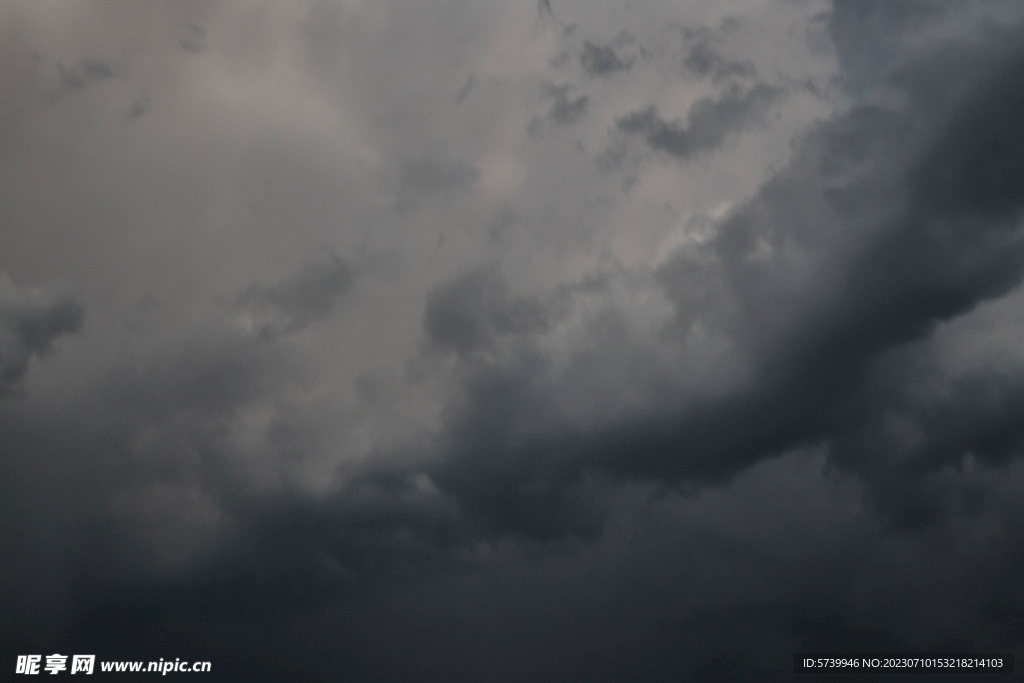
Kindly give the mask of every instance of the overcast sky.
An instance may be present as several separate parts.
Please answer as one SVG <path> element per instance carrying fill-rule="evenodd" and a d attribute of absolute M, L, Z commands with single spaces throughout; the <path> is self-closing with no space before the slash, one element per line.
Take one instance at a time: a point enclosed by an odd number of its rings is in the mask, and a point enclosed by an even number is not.
<path fill-rule="evenodd" d="M 1024 651 L 1024 6 L 1017 0 L 539 0 L 218 0 L 150 2 L 9 0 L 0 7 L 0 631 L 7 668 L 18 654 L 96 654 L 98 658 L 211 660 L 214 681 L 674 681 L 789 680 L 794 651 Z"/>

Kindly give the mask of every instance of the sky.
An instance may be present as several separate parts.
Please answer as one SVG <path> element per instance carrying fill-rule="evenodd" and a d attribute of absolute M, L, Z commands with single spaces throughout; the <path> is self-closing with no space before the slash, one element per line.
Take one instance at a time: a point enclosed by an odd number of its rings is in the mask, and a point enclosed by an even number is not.
<path fill-rule="evenodd" d="M 18 654 L 96 654 L 99 660 L 210 660 L 212 681 L 790 681 L 794 652 L 1024 652 L 1024 6 L 1018 0 L 647 0 L 193 0 L 148 2 L 11 0 L 0 6 L 0 634 L 7 668 Z"/>

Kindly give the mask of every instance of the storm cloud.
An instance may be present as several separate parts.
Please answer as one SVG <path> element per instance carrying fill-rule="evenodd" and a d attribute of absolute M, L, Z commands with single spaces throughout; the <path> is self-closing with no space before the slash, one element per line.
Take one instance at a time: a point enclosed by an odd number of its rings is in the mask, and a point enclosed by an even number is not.
<path fill-rule="evenodd" d="M 210 660 L 216 680 L 478 681 L 790 680 L 795 651 L 1023 653 L 1024 413 L 1024 16 L 1018 3 L 883 2 L 651 3 L 345 2 L 149 4 L 128 13 L 99 4 L 54 8 L 18 1 L 0 10 L 0 148 L 0 331 L 0 629 L 5 667 L 20 654 L 96 654 L 98 660 Z"/>

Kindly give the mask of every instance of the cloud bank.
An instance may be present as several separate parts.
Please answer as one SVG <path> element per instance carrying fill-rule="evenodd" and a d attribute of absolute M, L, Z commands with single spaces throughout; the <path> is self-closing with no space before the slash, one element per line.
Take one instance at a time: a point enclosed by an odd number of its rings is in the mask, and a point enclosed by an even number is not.
<path fill-rule="evenodd" d="M 100 659 L 209 659 L 219 680 L 789 680 L 794 651 L 1022 651 L 1024 494 L 1024 132 L 1023 14 L 1018 3 L 912 2 L 649 3 L 644 9 L 566 2 L 312 2 L 145 5 L 128 13 L 102 5 L 12 4 L 0 12 L 4 59 L 0 63 L 0 309 L 0 541 L 0 625 L 7 666 L 19 653 L 96 653 Z"/>

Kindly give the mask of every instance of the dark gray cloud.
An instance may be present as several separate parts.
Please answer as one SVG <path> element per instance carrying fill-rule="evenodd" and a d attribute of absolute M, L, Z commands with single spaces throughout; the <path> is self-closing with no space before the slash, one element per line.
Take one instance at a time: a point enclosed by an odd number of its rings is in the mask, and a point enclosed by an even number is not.
<path fill-rule="evenodd" d="M 472 74 L 470 74 L 464 83 L 459 89 L 454 98 L 456 104 L 460 103 L 465 100 L 471 91 L 477 84 L 477 78 Z"/>
<path fill-rule="evenodd" d="M 63 87 L 71 90 L 80 88 L 91 82 L 96 82 L 113 77 L 113 71 L 110 66 L 104 63 L 84 60 L 76 67 L 68 67 L 58 64 L 58 69 L 60 82 Z"/>
<path fill-rule="evenodd" d="M 54 341 L 61 336 L 75 333 L 80 329 L 84 316 L 84 308 L 68 294 L 53 288 L 25 288 L 16 286 L 6 274 L 0 273 L 0 398 L 9 393 L 26 373 L 31 359 L 45 355 L 51 348 Z"/>
<path fill-rule="evenodd" d="M 74 65 L 66 66 L 58 61 L 56 65 L 58 88 L 49 98 L 52 102 L 64 94 L 79 90 L 89 85 L 96 84 L 115 77 L 114 69 L 106 62 L 87 60 L 83 60 Z"/>
<path fill-rule="evenodd" d="M 714 26 L 702 26 L 698 28 L 680 27 L 679 32 L 682 39 L 682 67 L 691 73 L 701 77 L 709 77 L 717 82 L 733 79 L 754 78 L 758 72 L 750 59 L 735 56 L 744 46 L 745 25 L 733 16 L 725 16 Z"/>
<path fill-rule="evenodd" d="M 590 106 L 590 97 L 586 95 L 573 96 L 574 87 L 570 84 L 556 85 L 552 83 L 544 83 L 543 99 L 552 101 L 546 116 L 542 117 L 538 116 L 533 118 L 527 126 L 527 130 L 532 137 L 539 138 L 547 122 L 549 128 L 572 125 L 580 122 L 586 115 Z"/>
<path fill-rule="evenodd" d="M 126 115 L 127 119 L 131 121 L 135 121 L 145 115 L 149 109 L 150 105 L 149 100 L 146 96 L 142 96 L 134 102 Z"/>
<path fill-rule="evenodd" d="M 198 54 L 202 52 L 205 47 L 205 43 L 206 31 L 200 26 L 191 22 L 185 22 L 185 26 L 187 30 L 188 36 L 180 40 L 179 44 L 182 49 L 193 54 Z"/>
<path fill-rule="evenodd" d="M 757 75 L 753 63 L 731 60 L 718 53 L 706 36 L 694 45 L 690 50 L 684 62 L 686 67 L 701 76 L 710 76 L 717 80 L 735 77 L 752 77 Z"/>
<path fill-rule="evenodd" d="M 240 294 L 236 301 L 236 308 L 246 316 L 245 324 L 258 334 L 267 337 L 298 332 L 328 315 L 333 309 L 338 298 L 348 291 L 352 283 L 352 275 L 349 266 L 337 255 L 330 253 L 324 258 L 309 261 L 285 280 L 269 285 L 253 283 Z"/>
<path fill-rule="evenodd" d="M 570 124 L 575 122 L 586 114 L 589 106 L 589 99 L 585 94 L 577 97 L 570 97 L 571 86 L 567 84 L 560 86 L 551 85 L 547 90 L 546 95 L 554 100 L 547 116 L 548 120 L 557 124 Z"/>
<path fill-rule="evenodd" d="M 878 75 L 900 58 L 901 48 L 899 41 L 901 36 L 912 35 L 915 31 L 934 24 L 946 14 L 964 3 L 958 1 L 914 0 L 896 6 L 872 0 L 840 0 L 834 3 L 829 18 L 829 30 L 838 57 L 843 63 L 845 76 L 851 80 L 855 87 L 861 87 L 876 80 Z"/>
<path fill-rule="evenodd" d="M 685 124 L 679 120 L 667 121 L 659 116 L 654 106 L 630 114 L 617 120 L 615 125 L 623 132 L 641 134 L 651 148 L 685 159 L 717 148 L 729 137 L 762 120 L 772 104 L 778 100 L 782 93 L 778 88 L 761 83 L 742 91 L 738 86 L 732 85 L 719 98 L 703 98 L 694 103 L 689 110 Z"/>
<path fill-rule="evenodd" d="M 548 313 L 540 302 L 527 298 L 512 299 L 498 271 L 491 267 L 485 267 L 456 278 L 428 292 L 423 326 L 429 342 L 442 351 L 454 351 L 463 356 L 494 344 L 498 337 L 505 334 L 527 334 L 545 329 Z"/>
<path fill-rule="evenodd" d="M 612 45 L 602 45 L 585 40 L 580 57 L 580 63 L 583 70 L 588 76 L 602 77 L 609 76 L 617 72 L 629 70 L 633 64 L 633 59 L 622 59 L 617 53 Z"/>
<path fill-rule="evenodd" d="M 94 80 L 101 80 L 114 77 L 114 73 L 109 64 L 102 62 L 83 60 L 81 66 L 82 73 L 87 77 Z"/>
<path fill-rule="evenodd" d="M 420 197 L 468 189 L 479 177 L 479 170 L 471 165 L 451 159 L 423 156 L 403 164 L 399 173 L 398 186 L 398 200 L 401 207 L 409 207 Z"/>
<path fill-rule="evenodd" d="M 542 19 L 546 17 L 554 21 L 556 21 L 550 2 L 550 0 L 538 0 L 537 12 L 538 18 Z"/>

